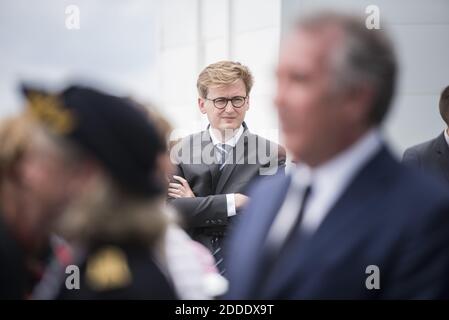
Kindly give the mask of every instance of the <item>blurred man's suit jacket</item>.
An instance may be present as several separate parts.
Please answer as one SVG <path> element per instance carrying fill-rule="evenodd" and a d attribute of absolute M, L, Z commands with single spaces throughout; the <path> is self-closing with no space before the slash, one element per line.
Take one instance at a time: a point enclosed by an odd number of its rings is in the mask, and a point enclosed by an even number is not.
<path fill-rule="evenodd" d="M 255 186 L 250 194 L 251 200 L 238 226 L 230 237 L 229 254 L 234 257 L 228 261 L 227 269 L 230 282 L 230 290 L 227 297 L 231 299 L 304 299 L 353 298 L 357 299 L 394 298 L 438 298 L 444 296 L 448 285 L 449 269 L 449 196 L 445 184 L 423 173 L 401 165 L 383 144 L 381 149 L 359 170 L 317 229 L 310 237 L 297 241 L 275 261 L 271 272 L 266 273 L 263 263 L 264 240 L 273 221 L 283 202 L 291 180 L 290 176 L 275 176 Z M 380 271 L 380 290 L 368 290 L 365 283 L 371 272 L 367 274 L 365 269 L 371 265 L 378 266 Z"/>
<path fill-rule="evenodd" d="M 283 174 L 285 170 L 285 150 L 280 146 L 249 131 L 245 123 L 243 123 L 244 131 L 227 159 L 233 159 L 232 163 L 225 165 L 223 169 L 219 170 L 220 165 L 204 161 L 204 157 L 214 158 L 213 154 L 215 150 L 208 129 L 186 137 L 176 144 L 177 151 L 172 150 L 172 155 L 176 154 L 176 174 L 186 179 L 196 197 L 192 198 L 169 199 L 170 203 L 180 212 L 185 219 L 187 228 L 192 238 L 212 250 L 212 240 L 218 238 L 220 245 L 227 232 L 228 227 L 239 217 L 239 212 L 232 217 L 228 217 L 226 194 L 238 193 L 247 194 L 246 190 L 249 184 L 255 179 L 263 179 L 264 175 L 270 176 L 277 172 Z M 180 156 L 183 150 L 190 150 L 190 156 L 186 159 Z M 270 157 L 259 157 L 262 153 Z M 269 153 L 270 148 L 276 152 Z"/>
<path fill-rule="evenodd" d="M 404 153 L 403 158 L 403 163 L 409 164 L 432 172 L 444 179 L 449 183 L 449 147 L 446 141 L 444 132 L 437 137 L 431 140 L 407 149 Z"/>

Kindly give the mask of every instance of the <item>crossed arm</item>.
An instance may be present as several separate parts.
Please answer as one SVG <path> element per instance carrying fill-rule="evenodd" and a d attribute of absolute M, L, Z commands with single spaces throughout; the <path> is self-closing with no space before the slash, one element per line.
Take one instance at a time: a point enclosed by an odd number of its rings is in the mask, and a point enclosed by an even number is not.
<path fill-rule="evenodd" d="M 168 195 L 171 199 L 169 201 L 188 219 L 190 227 L 210 227 L 223 225 L 227 225 L 228 221 L 228 217 L 232 215 L 231 211 L 235 214 L 245 205 L 249 198 L 241 193 L 231 194 L 221 194 L 198 197 L 194 194 L 187 180 L 179 176 L 174 176 L 173 179 L 180 182 L 173 182 L 169 184 Z"/>

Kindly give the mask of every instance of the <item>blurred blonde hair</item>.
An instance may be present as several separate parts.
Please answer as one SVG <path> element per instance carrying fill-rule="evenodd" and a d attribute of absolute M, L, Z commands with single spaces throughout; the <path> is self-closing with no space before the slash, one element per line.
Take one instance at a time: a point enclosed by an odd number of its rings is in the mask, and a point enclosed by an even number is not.
<path fill-rule="evenodd" d="M 152 122 L 154 122 L 158 130 L 160 135 L 164 137 L 165 141 L 168 141 L 171 133 L 173 131 L 173 127 L 169 121 L 153 106 L 149 105 L 146 109 L 148 117 L 149 117 Z"/>
<path fill-rule="evenodd" d="M 135 107 L 141 111 L 150 121 L 154 123 L 158 131 L 159 135 L 165 139 L 165 141 L 168 141 L 171 133 L 173 131 L 173 127 L 169 120 L 159 111 L 157 107 L 150 103 L 140 103 L 135 99 L 131 97 L 127 98 L 133 103 Z"/>
<path fill-rule="evenodd" d="M 15 237 L 28 247 L 29 243 L 25 240 L 30 236 L 30 230 L 29 228 L 34 216 L 28 205 L 29 195 L 24 188 L 24 183 L 20 171 L 20 164 L 26 152 L 29 145 L 32 133 L 33 123 L 30 118 L 25 115 L 20 115 L 0 120 L 0 202 L 2 218 L 8 225 L 14 233 Z M 34 238 L 32 242 L 35 244 L 40 242 Z"/>
<path fill-rule="evenodd" d="M 167 143 L 168 154 L 173 146 L 182 140 L 181 138 L 174 140 L 170 140 L 170 136 L 174 128 L 168 119 L 164 116 L 162 114 L 154 105 L 150 104 L 142 104 L 138 103 L 134 100 L 132 100 L 140 110 L 142 110 L 147 117 L 153 122 L 154 122 L 159 133 L 165 140 Z"/>
<path fill-rule="evenodd" d="M 31 120 L 27 115 L 20 115 L 0 120 L 0 179 L 3 180 L 7 174 L 13 171 L 15 166 L 19 160 L 20 161 L 23 156 L 30 141 L 33 122 Z"/>
<path fill-rule="evenodd" d="M 245 83 L 246 93 L 248 96 L 254 83 L 253 77 L 249 69 L 245 66 L 238 62 L 228 61 L 220 61 L 209 65 L 204 69 L 201 72 L 198 76 L 197 85 L 198 92 L 201 98 L 206 98 L 208 93 L 208 88 L 215 86 L 219 87 L 229 85 L 234 83 L 240 79 Z"/>

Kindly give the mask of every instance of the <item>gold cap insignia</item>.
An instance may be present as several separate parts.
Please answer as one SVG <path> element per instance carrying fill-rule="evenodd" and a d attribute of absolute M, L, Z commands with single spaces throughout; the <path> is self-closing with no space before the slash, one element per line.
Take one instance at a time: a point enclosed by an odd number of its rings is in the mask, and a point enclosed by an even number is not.
<path fill-rule="evenodd" d="M 73 131 L 75 124 L 75 118 L 71 111 L 63 107 L 63 105 L 58 96 L 50 95 L 37 92 L 31 92 L 28 96 L 29 106 L 28 111 L 35 117 L 49 128 L 49 130 L 58 135 L 66 135 Z"/>
<path fill-rule="evenodd" d="M 92 257 L 88 259 L 87 264 L 86 276 L 87 284 L 93 289 L 99 291 L 104 291 L 122 288 L 130 284 L 132 280 L 132 276 L 130 271 L 125 253 L 120 249 L 116 247 L 106 247 L 98 252 Z"/>

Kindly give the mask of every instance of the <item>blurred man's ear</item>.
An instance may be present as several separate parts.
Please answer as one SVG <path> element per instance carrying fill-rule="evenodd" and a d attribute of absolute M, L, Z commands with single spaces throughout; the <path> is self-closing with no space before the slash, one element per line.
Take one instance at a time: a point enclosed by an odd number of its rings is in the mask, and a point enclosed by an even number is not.
<path fill-rule="evenodd" d="M 204 99 L 200 97 L 198 99 L 198 104 L 200 111 L 202 114 L 206 114 L 207 112 L 206 108 L 204 104 L 205 104 L 205 99 Z"/>
<path fill-rule="evenodd" d="M 346 96 L 346 104 L 348 113 L 351 118 L 352 123 L 367 123 L 369 115 L 373 107 L 373 103 L 375 94 L 375 90 L 371 86 L 367 85 L 362 85 L 357 88 L 348 91 L 348 94 Z"/>

